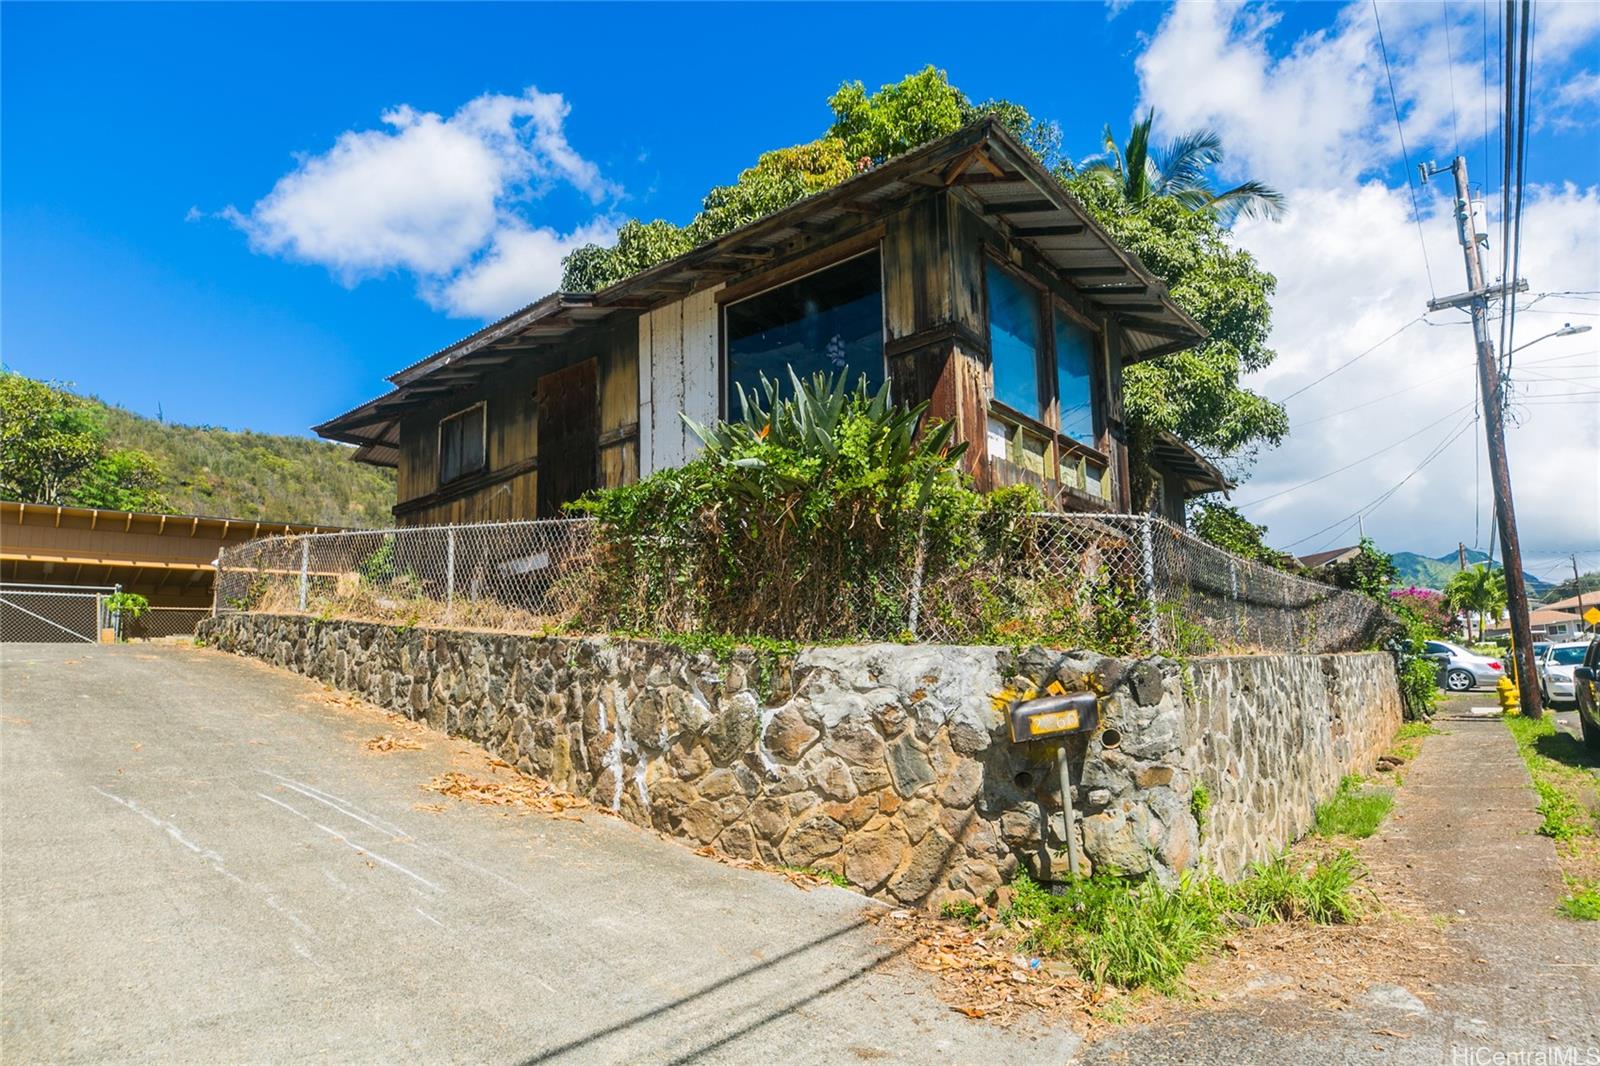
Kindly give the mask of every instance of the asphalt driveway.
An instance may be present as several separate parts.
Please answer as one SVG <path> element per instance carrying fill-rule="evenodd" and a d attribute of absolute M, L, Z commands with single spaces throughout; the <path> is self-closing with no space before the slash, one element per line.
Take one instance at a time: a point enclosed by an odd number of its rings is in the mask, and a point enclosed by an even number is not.
<path fill-rule="evenodd" d="M 0 1051 L 6 1061 L 847 1062 L 1063 1062 L 1078 1044 L 1066 1027 L 1030 1034 L 970 1022 L 940 1004 L 924 977 L 875 941 L 861 896 L 828 887 L 802 891 L 780 877 L 725 867 L 615 819 L 591 813 L 578 821 L 480 806 L 421 792 L 420 785 L 444 770 L 485 771 L 482 752 L 437 734 L 417 733 L 422 749 L 373 753 L 364 741 L 396 727 L 374 711 L 329 704 L 314 683 L 218 653 L 173 646 L 8 645 L 0 649 Z"/>

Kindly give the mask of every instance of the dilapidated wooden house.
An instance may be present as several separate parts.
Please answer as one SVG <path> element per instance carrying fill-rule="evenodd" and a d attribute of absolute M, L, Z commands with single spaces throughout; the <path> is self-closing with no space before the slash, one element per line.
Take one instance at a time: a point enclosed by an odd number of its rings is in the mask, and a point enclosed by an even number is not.
<path fill-rule="evenodd" d="M 1128 511 L 1131 503 L 1120 390 L 1124 367 L 1191 347 L 1205 335 L 1134 255 L 1118 245 L 998 122 L 984 119 L 596 293 L 554 293 L 391 376 L 392 391 L 315 428 L 324 437 L 358 445 L 357 460 L 398 468 L 397 522 L 406 526 L 556 516 L 562 504 L 596 487 L 620 484 L 687 461 L 698 446 L 680 413 L 703 423 L 734 413 L 739 384 L 824 370 L 889 382 L 895 400 L 930 403 L 930 416 L 956 423 L 956 438 L 970 443 L 965 462 L 980 489 L 1030 481 L 1060 509 Z M 1156 449 L 1162 511 L 1181 520 L 1183 497 L 1228 487 L 1216 469 L 1174 437 Z"/>

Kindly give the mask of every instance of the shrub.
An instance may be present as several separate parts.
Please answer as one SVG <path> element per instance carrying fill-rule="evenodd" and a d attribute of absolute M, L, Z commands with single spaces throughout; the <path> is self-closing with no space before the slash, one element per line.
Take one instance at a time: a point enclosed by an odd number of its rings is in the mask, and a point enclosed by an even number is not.
<path fill-rule="evenodd" d="M 973 642 L 1018 644 L 1043 640 L 1129 654 L 1140 649 L 1142 628 L 1132 575 L 1112 572 L 1094 552 L 1067 559 L 1057 545 L 1041 543 L 1039 523 L 1029 517 L 1045 503 L 1034 488 L 1016 487 L 979 495 L 957 465 L 966 445 L 951 443 L 951 425 L 925 420 L 927 403 L 908 408 L 890 403 L 887 385 L 875 392 L 822 374 L 803 381 L 791 372 L 787 390 L 763 377 L 759 396 L 739 391 L 740 418 L 706 427 L 689 423 L 705 447 L 696 460 L 629 485 L 600 490 L 568 507 L 598 520 L 598 580 L 581 611 L 582 623 L 604 629 L 750 634 L 785 640 L 883 639 L 936 625 L 943 635 Z"/>

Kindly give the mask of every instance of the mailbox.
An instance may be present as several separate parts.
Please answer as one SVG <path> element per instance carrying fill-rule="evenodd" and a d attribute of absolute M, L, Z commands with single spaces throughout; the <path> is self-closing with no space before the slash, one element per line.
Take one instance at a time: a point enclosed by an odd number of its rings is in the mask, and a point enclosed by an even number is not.
<path fill-rule="evenodd" d="M 1056 696 L 1049 696 L 1017 703 L 1011 708 L 1009 718 L 1011 737 L 1014 744 L 1051 740 L 1071 735 L 1093 732 L 1098 724 L 1098 700 L 1093 692 L 1082 692 Z"/>

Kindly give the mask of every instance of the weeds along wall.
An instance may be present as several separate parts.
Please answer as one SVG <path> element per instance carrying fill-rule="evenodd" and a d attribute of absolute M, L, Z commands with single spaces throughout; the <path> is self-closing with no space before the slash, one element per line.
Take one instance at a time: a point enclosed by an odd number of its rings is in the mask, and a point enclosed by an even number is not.
<path fill-rule="evenodd" d="M 1224 659 L 1185 667 L 1168 658 L 1120 659 L 1089 653 L 968 646 L 879 644 L 810 648 L 791 655 L 739 650 L 724 657 L 649 640 L 531 636 L 235 612 L 203 622 L 201 638 L 218 648 L 286 667 L 485 747 L 511 762 L 633 822 L 732 856 L 836 872 L 867 895 L 907 903 L 985 896 L 1023 865 L 1038 878 L 1060 873 L 1064 847 L 1050 751 L 1012 746 L 1004 717 L 1009 703 L 1055 684 L 1102 694 L 1100 730 L 1072 748 L 1083 851 L 1091 865 L 1170 880 L 1203 861 L 1225 876 L 1237 877 L 1248 859 L 1278 851 L 1307 823 L 1301 808 L 1331 796 L 1344 773 L 1367 768 L 1399 721 L 1397 697 L 1376 698 L 1394 674 L 1387 655 L 1263 656 L 1249 661 L 1250 698 L 1219 695 L 1247 670 Z M 1197 801 L 1197 781 L 1214 800 L 1208 809 Z"/>

